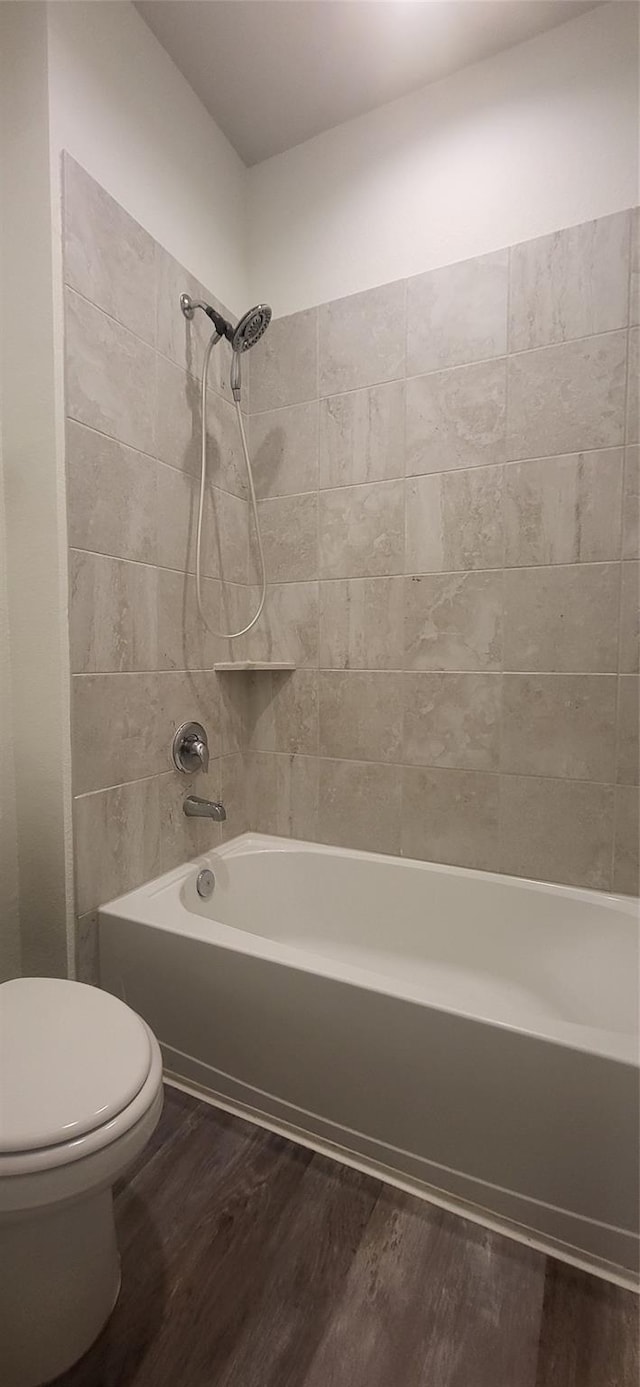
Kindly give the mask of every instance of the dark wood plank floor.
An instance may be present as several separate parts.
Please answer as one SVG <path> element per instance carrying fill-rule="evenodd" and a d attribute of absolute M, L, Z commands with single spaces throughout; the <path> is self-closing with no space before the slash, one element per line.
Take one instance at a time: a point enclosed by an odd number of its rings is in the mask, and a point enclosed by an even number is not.
<path fill-rule="evenodd" d="M 639 1387 L 637 1297 L 492 1233 L 168 1088 L 162 1121 L 142 1158 L 117 1190 L 116 1209 L 124 1278 L 118 1306 L 100 1339 L 78 1366 L 58 1380 L 58 1387 L 278 1387 Z"/>

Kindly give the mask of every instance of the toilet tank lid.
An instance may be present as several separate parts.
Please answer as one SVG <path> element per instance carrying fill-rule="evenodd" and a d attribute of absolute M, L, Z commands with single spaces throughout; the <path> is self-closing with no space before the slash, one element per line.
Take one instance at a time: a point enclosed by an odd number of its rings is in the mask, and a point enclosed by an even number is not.
<path fill-rule="evenodd" d="M 110 994 L 85 984 L 52 978 L 19 978 L 0 985 L 0 1152 L 29 1151 L 68 1142 L 105 1124 L 132 1102 L 148 1077 L 151 1063 L 151 1045 L 145 1024 L 128 1006 Z"/>

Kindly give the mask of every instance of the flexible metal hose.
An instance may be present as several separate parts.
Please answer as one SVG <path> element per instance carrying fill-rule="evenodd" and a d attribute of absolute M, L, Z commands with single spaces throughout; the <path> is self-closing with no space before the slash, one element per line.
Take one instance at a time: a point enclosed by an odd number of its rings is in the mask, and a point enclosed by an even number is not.
<path fill-rule="evenodd" d="M 265 603 L 267 587 L 266 570 L 260 523 L 251 464 L 239 399 L 235 397 L 235 407 L 246 467 L 250 499 L 256 534 L 261 574 L 261 595 L 257 611 L 249 623 L 237 631 L 224 633 L 213 629 L 203 613 L 201 590 L 201 554 L 203 521 L 207 476 L 207 389 L 209 364 L 212 349 L 220 337 L 216 331 L 207 344 L 203 365 L 201 400 L 201 474 L 196 543 L 196 595 L 198 612 L 204 624 L 211 634 L 222 639 L 235 639 L 249 632 L 255 625 L 261 616 Z"/>

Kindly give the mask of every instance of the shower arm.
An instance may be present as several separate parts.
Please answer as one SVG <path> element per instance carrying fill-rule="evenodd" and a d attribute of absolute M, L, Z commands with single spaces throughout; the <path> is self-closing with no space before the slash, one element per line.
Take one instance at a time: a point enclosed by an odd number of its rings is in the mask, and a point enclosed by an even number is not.
<path fill-rule="evenodd" d="M 203 301 L 192 299 L 186 292 L 180 295 L 180 307 L 186 319 L 190 320 L 194 317 L 196 309 L 201 309 L 209 318 L 214 325 L 217 334 L 216 342 L 224 338 L 230 341 L 233 335 L 233 328 L 222 315 L 210 305 Z"/>

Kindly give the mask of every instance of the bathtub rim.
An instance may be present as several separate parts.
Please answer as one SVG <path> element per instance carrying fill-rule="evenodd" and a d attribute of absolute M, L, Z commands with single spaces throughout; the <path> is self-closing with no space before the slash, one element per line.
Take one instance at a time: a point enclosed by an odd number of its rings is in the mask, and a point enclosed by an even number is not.
<path fill-rule="evenodd" d="M 419 987 L 371 969 L 308 950 L 304 950 L 190 911 L 180 898 L 180 887 L 196 869 L 214 868 L 218 859 L 228 860 L 250 855 L 305 852 L 399 865 L 482 882 L 491 881 L 532 889 L 538 894 L 565 897 L 591 904 L 601 904 L 632 918 L 635 898 L 450 865 L 344 848 L 247 831 L 98 907 L 98 922 L 112 918 L 126 920 L 296 970 L 327 978 L 469 1020 L 636 1068 L 640 1065 L 639 1034 L 612 1031 L 553 1018 L 553 1026 L 533 1025 L 534 1017 L 523 1024 L 436 1001 Z M 157 899 L 178 887 L 175 903 L 180 911 L 171 921 L 159 918 Z"/>

